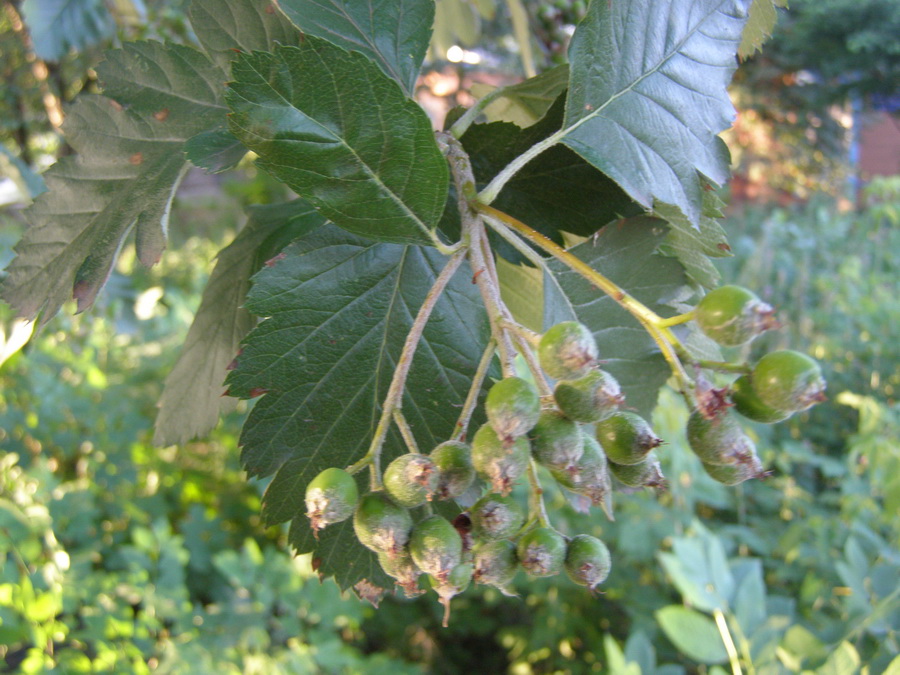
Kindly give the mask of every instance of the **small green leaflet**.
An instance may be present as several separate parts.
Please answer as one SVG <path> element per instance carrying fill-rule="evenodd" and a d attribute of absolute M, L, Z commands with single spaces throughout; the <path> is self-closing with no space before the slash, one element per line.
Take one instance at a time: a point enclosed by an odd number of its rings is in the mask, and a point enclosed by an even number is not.
<path fill-rule="evenodd" d="M 649 209 L 658 201 L 677 206 L 695 226 L 700 217 L 704 181 L 699 174 L 719 185 L 729 177 L 729 160 L 716 135 L 730 126 L 735 112 L 725 89 L 737 64 L 735 57 L 750 0 L 660 0 L 656 2 L 593 2 L 574 35 L 569 50 L 570 78 L 565 120 L 558 139 L 616 181 L 631 197 Z"/>
<path fill-rule="evenodd" d="M 658 610 L 655 615 L 664 633 L 680 651 L 698 663 L 711 664 L 727 662 L 728 655 L 718 630 L 713 620 L 697 611 L 677 605 L 670 605 Z"/>
<path fill-rule="evenodd" d="M 449 184 L 449 170 L 435 140 L 428 117 L 418 105 L 406 97 L 399 87 L 362 54 L 348 52 L 323 40 L 307 35 L 301 47 L 277 47 L 274 52 L 239 56 L 233 66 L 233 81 L 226 96 L 233 113 L 229 118 L 230 130 L 249 148 L 258 154 L 261 167 L 283 182 L 318 209 L 327 218 L 343 229 L 374 239 L 399 243 L 429 244 L 445 206 Z"/>
<path fill-rule="evenodd" d="M 319 37 L 347 50 L 359 52 L 378 64 L 383 72 L 399 84 L 408 96 L 412 96 L 421 65 L 430 41 L 435 15 L 435 0 L 279 0 L 278 7 L 303 33 Z"/>
<path fill-rule="evenodd" d="M 264 320 L 249 334 L 227 382 L 232 396 L 247 398 L 265 394 L 255 405 L 242 431 L 242 464 L 251 476 L 275 475 L 264 496 L 263 517 L 270 524 L 293 520 L 290 539 L 299 552 L 313 551 L 321 573 L 335 576 L 343 588 L 364 578 L 382 586 L 385 580 L 374 557 L 356 541 L 349 523 L 325 528 L 316 542 L 305 516 L 304 493 L 307 482 L 328 466 L 345 466 L 361 458 L 369 446 L 399 354 L 418 308 L 447 259 L 430 248 L 374 242 L 327 225 L 300 238 L 284 250 L 285 257 L 256 275 L 245 306 Z M 454 276 L 435 308 L 413 361 L 402 408 L 424 452 L 449 438 L 489 335 L 487 319 L 467 266 Z M 398 434 L 388 435 L 383 465 L 405 449 Z"/>
<path fill-rule="evenodd" d="M 567 89 L 569 73 L 568 64 L 560 64 L 524 81 L 503 88 L 502 94 L 485 108 L 484 113 L 488 120 L 511 122 L 522 128 L 528 127 L 542 118 L 553 103 Z M 491 92 L 492 88 L 481 83 L 474 83 L 471 92 L 479 98 Z"/>
<path fill-rule="evenodd" d="M 749 12 L 749 18 L 743 32 L 738 53 L 742 59 L 748 58 L 761 49 L 763 44 L 771 35 L 777 21 L 777 7 L 788 7 L 788 0 L 753 0 Z"/>
<path fill-rule="evenodd" d="M 626 406 L 648 418 L 655 406 L 659 389 L 672 373 L 650 336 L 629 313 L 575 272 L 555 260 L 549 264 L 555 278 L 544 278 L 544 328 L 564 320 L 578 320 L 590 328 L 597 341 L 602 368 L 610 372 L 619 382 L 626 397 Z M 668 304 L 690 294 L 683 268 L 677 260 L 654 254 L 669 230 L 663 221 L 648 217 L 637 217 L 612 223 L 603 228 L 597 236 L 573 248 L 569 251 L 610 279 L 660 315 L 674 314 Z"/>
<path fill-rule="evenodd" d="M 251 282 L 250 277 L 291 240 L 325 223 L 324 219 L 311 207 L 300 200 L 285 203 L 251 207 L 249 220 L 233 241 L 218 254 L 216 265 L 203 292 L 202 299 L 175 366 L 167 377 L 159 404 L 160 410 L 156 420 L 154 442 L 159 445 L 181 443 L 206 433 L 218 423 L 219 416 L 235 399 L 222 396 L 228 365 L 236 355 L 240 342 L 255 324 L 255 318 L 242 306 Z"/>

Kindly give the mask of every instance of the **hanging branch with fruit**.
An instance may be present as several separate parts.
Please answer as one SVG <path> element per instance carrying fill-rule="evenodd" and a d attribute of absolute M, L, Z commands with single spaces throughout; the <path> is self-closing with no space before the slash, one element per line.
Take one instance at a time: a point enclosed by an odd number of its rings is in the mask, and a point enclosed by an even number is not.
<path fill-rule="evenodd" d="M 742 36 L 767 30 L 748 18 L 749 0 L 671 0 L 665 3 L 592 2 L 582 16 L 568 47 L 568 62 L 518 84 L 491 92 L 467 110 L 451 111 L 445 130 L 436 133 L 413 97 L 435 19 L 432 0 L 361 2 L 194 0 L 189 13 L 198 47 L 139 42 L 111 51 L 98 69 L 105 95 L 84 97 L 69 111 L 65 129 L 76 156 L 65 158 L 45 175 L 50 189 L 27 211 L 30 225 L 3 280 L 2 295 L 22 316 L 46 323 L 70 297 L 87 310 L 113 269 L 124 239 L 133 231 L 139 260 L 153 265 L 166 249 L 169 206 L 190 164 L 218 173 L 250 161 L 297 193 L 293 201 L 253 207 L 240 234 L 221 252 L 180 358 L 165 386 L 155 438 L 165 445 L 208 432 L 227 399 L 256 399 L 241 433 L 241 463 L 251 477 L 270 477 L 261 512 L 267 526 L 290 522 L 289 541 L 299 553 L 311 553 L 318 572 L 372 599 L 397 585 L 410 596 L 424 592 L 426 578 L 445 606 L 473 580 L 508 592 L 519 567 L 534 578 L 560 574 L 593 591 L 605 581 L 613 559 L 603 542 L 592 535 L 558 531 L 543 496 L 554 483 L 577 509 L 598 508 L 612 519 L 616 487 L 665 489 L 658 455 L 666 449 L 648 421 L 661 386 L 673 386 L 689 405 L 688 442 L 713 478 L 730 486 L 767 473 L 737 416 L 773 424 L 822 400 L 825 386 L 817 363 L 797 351 L 773 351 L 752 364 L 724 360 L 718 346 L 741 346 L 776 325 L 773 309 L 748 290 L 719 284 L 711 258 L 728 254 L 715 187 L 728 180 L 728 154 L 717 135 L 729 126 L 734 112 L 726 92 Z"/>

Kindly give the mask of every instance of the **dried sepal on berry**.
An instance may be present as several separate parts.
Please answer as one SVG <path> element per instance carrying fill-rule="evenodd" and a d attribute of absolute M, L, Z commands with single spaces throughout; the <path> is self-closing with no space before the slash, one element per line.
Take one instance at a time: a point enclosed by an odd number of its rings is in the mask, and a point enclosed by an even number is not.
<path fill-rule="evenodd" d="M 530 444 L 526 438 L 520 437 L 506 444 L 489 424 L 484 424 L 476 433 L 472 442 L 472 461 L 477 473 L 490 483 L 492 490 L 504 494 L 509 494 L 515 482 L 526 470 L 530 457 Z"/>
<path fill-rule="evenodd" d="M 380 491 L 370 493 L 362 497 L 354 513 L 353 520 L 354 531 L 360 543 L 376 553 L 384 553 L 392 557 L 401 555 L 408 542 L 413 523 L 408 511 L 394 502 L 386 493 Z"/>
<path fill-rule="evenodd" d="M 385 470 L 383 480 L 385 489 L 394 501 L 401 506 L 408 508 L 419 506 L 430 500 L 437 490 L 440 478 L 438 469 L 432 460 L 427 456 L 417 453 L 406 453 L 393 460 Z"/>
<path fill-rule="evenodd" d="M 517 544 L 517 553 L 521 566 L 530 575 L 536 577 L 554 576 L 560 572 L 563 568 L 566 550 L 566 542 L 564 537 L 557 531 L 549 527 L 538 527 L 522 535 Z"/>

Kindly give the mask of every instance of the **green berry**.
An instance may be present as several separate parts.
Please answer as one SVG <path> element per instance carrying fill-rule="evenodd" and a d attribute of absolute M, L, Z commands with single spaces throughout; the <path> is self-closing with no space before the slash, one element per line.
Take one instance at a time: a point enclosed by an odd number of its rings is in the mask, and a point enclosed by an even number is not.
<path fill-rule="evenodd" d="M 610 461 L 623 465 L 631 465 L 641 463 L 648 453 L 662 443 L 661 439 L 656 436 L 648 423 L 639 415 L 629 412 L 619 412 L 598 423 L 596 427 L 596 437 Z"/>
<path fill-rule="evenodd" d="M 601 421 L 616 412 L 624 401 L 620 386 L 613 376 L 596 368 L 577 380 L 562 380 L 557 383 L 554 392 L 554 398 L 561 412 L 567 417 L 577 422 L 589 423 Z"/>
<path fill-rule="evenodd" d="M 531 434 L 532 452 L 536 460 L 548 468 L 565 469 L 572 467 L 582 455 L 584 443 L 581 431 L 577 424 L 560 413 L 555 411 L 544 411 L 541 416 Z"/>
<path fill-rule="evenodd" d="M 517 554 L 521 565 L 530 576 L 539 577 L 552 576 L 558 574 L 563 568 L 566 550 L 566 542 L 563 536 L 554 529 L 547 527 L 539 527 L 528 532 L 521 537 L 517 546 Z"/>
<path fill-rule="evenodd" d="M 539 393 L 531 383 L 519 377 L 508 377 L 494 384 L 489 391 L 485 403 L 485 411 L 489 422 L 500 438 L 507 442 L 523 435 L 533 428 L 538 420 L 541 410 Z"/>
<path fill-rule="evenodd" d="M 441 603 L 444 607 L 444 613 L 442 623 L 443 627 L 447 627 L 449 623 L 450 611 L 450 602 L 453 597 L 465 591 L 473 577 L 474 567 L 471 563 L 461 563 L 452 569 L 445 579 L 438 579 L 432 576 L 428 576 L 432 586 L 437 593 Z"/>
<path fill-rule="evenodd" d="M 527 438 L 521 437 L 509 443 L 502 441 L 490 424 L 484 424 L 475 434 L 472 444 L 472 461 L 475 469 L 485 480 L 489 481 L 493 490 L 506 495 L 510 492 L 514 483 L 526 470 L 530 457 L 530 446 Z"/>
<path fill-rule="evenodd" d="M 472 485 L 476 475 L 471 456 L 471 449 L 465 443 L 450 440 L 440 444 L 429 455 L 437 468 L 439 478 L 436 493 L 437 499 L 444 500 L 457 498 L 464 494 Z"/>
<path fill-rule="evenodd" d="M 733 486 L 753 478 L 762 478 L 768 475 L 764 470 L 760 461 L 755 454 L 749 461 L 727 465 L 722 465 L 702 463 L 704 469 L 710 477 L 719 482 L 729 486 Z"/>
<path fill-rule="evenodd" d="M 405 550 L 396 556 L 383 553 L 377 553 L 378 560 L 384 572 L 396 580 L 397 585 L 401 586 L 407 597 L 413 597 L 422 593 L 418 586 L 418 579 L 422 572 L 415 564 L 409 552 Z"/>
<path fill-rule="evenodd" d="M 441 516 L 434 515 L 426 518 L 415 525 L 410 536 L 409 551 L 414 562 L 419 569 L 441 581 L 446 580 L 452 569 L 461 562 L 463 545 L 460 535 L 451 523 Z"/>
<path fill-rule="evenodd" d="M 727 285 L 715 289 L 702 298 L 695 310 L 695 319 L 702 332 L 718 343 L 727 346 L 736 346 L 744 344 L 765 331 L 777 326 L 772 307 L 758 298 L 753 292 L 739 286 Z"/>
<path fill-rule="evenodd" d="M 756 455 L 754 443 L 742 429 L 735 414 L 729 411 L 708 419 L 698 411 L 693 411 L 689 418 L 686 428 L 688 444 L 701 461 L 708 464 L 725 465 L 749 462 Z"/>
<path fill-rule="evenodd" d="M 546 331 L 539 342 L 538 353 L 540 365 L 547 374 L 556 379 L 577 379 L 587 374 L 597 361 L 598 353 L 596 342 L 588 328 L 579 322 L 570 321 L 557 324 Z"/>
<path fill-rule="evenodd" d="M 751 377 L 754 392 L 764 404 L 776 410 L 791 412 L 802 411 L 825 399 L 826 383 L 817 362 L 806 355 L 792 350 L 782 350 L 767 354 L 761 358 L 754 368 Z"/>
<path fill-rule="evenodd" d="M 474 579 L 477 583 L 489 585 L 498 588 L 506 594 L 510 594 L 508 587 L 517 573 L 518 567 L 518 561 L 515 544 L 508 540 L 501 540 L 482 542 L 475 549 L 475 563 Z"/>
<path fill-rule="evenodd" d="M 438 470 L 433 461 L 427 456 L 417 453 L 408 453 L 398 457 L 390 463 L 384 473 L 383 481 L 385 489 L 394 501 L 401 506 L 408 508 L 419 506 L 430 500 L 438 488 L 439 478 Z"/>
<path fill-rule="evenodd" d="M 583 450 L 582 455 L 574 465 L 567 469 L 551 469 L 551 473 L 562 486 L 577 494 L 590 498 L 592 505 L 608 509 L 611 490 L 607 459 L 599 444 L 593 436 L 582 431 L 583 441 Z"/>
<path fill-rule="evenodd" d="M 778 410 L 765 404 L 754 391 L 750 375 L 743 375 L 731 384 L 730 397 L 736 411 L 748 419 L 758 422 L 768 424 L 776 423 L 788 418 L 792 413 L 788 411 Z"/>
<path fill-rule="evenodd" d="M 622 483 L 628 487 L 637 488 L 648 487 L 664 489 L 667 483 L 661 471 L 661 467 L 652 452 L 641 463 L 632 465 L 620 465 L 609 461 L 609 471 Z"/>
<path fill-rule="evenodd" d="M 565 570 L 570 579 L 577 584 L 584 586 L 592 590 L 608 577 L 611 567 L 611 558 L 608 548 L 600 539 L 586 534 L 579 534 L 572 538 L 568 543 L 564 565 Z"/>
<path fill-rule="evenodd" d="M 514 536 L 525 523 L 525 514 L 516 500 L 511 497 L 489 493 L 477 501 L 470 509 L 470 516 L 472 528 L 472 535 L 479 540 L 491 540 L 502 539 Z"/>
<path fill-rule="evenodd" d="M 364 546 L 377 553 L 384 553 L 392 557 L 400 555 L 408 542 L 412 526 L 412 520 L 408 510 L 396 504 L 385 492 L 372 492 L 362 497 L 354 513 L 353 522 L 354 530 L 358 539 Z"/>
<path fill-rule="evenodd" d="M 330 524 L 344 521 L 353 515 L 359 498 L 357 485 L 353 477 L 344 470 L 336 468 L 328 468 L 317 475 L 307 486 L 305 494 L 305 504 L 313 531 L 317 534 L 319 530 Z"/>

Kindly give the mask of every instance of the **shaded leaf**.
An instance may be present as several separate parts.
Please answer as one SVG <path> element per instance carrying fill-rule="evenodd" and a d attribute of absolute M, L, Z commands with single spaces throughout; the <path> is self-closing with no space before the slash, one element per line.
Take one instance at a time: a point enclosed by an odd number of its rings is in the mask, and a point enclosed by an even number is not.
<path fill-rule="evenodd" d="M 615 376 L 625 393 L 627 406 L 648 417 L 655 405 L 659 389 L 669 377 L 670 370 L 652 339 L 633 317 L 607 296 L 559 262 L 553 261 L 549 264 L 555 278 L 544 278 L 544 329 L 563 320 L 576 319 L 588 326 L 595 335 L 603 368 Z M 597 237 L 572 248 L 570 252 L 610 279 L 659 314 L 665 316 L 674 314 L 668 304 L 688 292 L 683 268 L 676 260 L 653 253 L 668 231 L 662 220 L 646 217 L 637 217 L 613 223 L 602 229 Z"/>
<path fill-rule="evenodd" d="M 558 144 L 544 152 L 526 165 L 509 180 L 493 203 L 495 207 L 519 219 L 557 242 L 562 244 L 562 230 L 582 236 L 590 236 L 608 222 L 622 216 L 637 215 L 641 210 L 618 185 L 571 150 Z M 483 187 L 510 162 L 536 143 L 545 139 L 558 129 L 563 119 L 564 100 L 560 97 L 540 122 L 523 130 L 513 124 L 500 122 L 471 126 L 461 140 L 471 159 L 479 189 Z M 504 242 L 495 238 L 492 242 L 499 253 L 513 262 L 522 262 L 522 256 Z"/>
<path fill-rule="evenodd" d="M 323 38 L 347 50 L 360 52 L 379 66 L 387 75 L 400 84 L 406 94 L 411 95 L 415 90 L 416 80 L 430 40 L 435 14 L 434 0 L 279 0 L 278 5 L 287 17 L 305 33 Z"/>
<path fill-rule="evenodd" d="M 28 25 L 35 53 L 42 59 L 49 61 L 58 61 L 72 49 L 79 51 L 97 44 L 115 34 L 115 23 L 103 0 L 25 0 L 22 6 L 22 14 Z"/>
<path fill-rule="evenodd" d="M 15 181 L 25 199 L 32 200 L 47 189 L 41 175 L 32 170 L 25 162 L 14 154 L 4 145 L 0 144 L 0 168 Z"/>
<path fill-rule="evenodd" d="M 485 108 L 484 113 L 489 121 L 500 121 L 513 123 L 522 128 L 530 126 L 542 118 L 553 103 L 567 88 L 569 73 L 568 64 L 561 64 L 514 85 L 504 87 L 502 95 Z M 474 83 L 471 88 L 474 95 L 481 97 L 492 91 L 490 87 L 482 83 Z"/>
<path fill-rule="evenodd" d="M 246 305 L 255 314 L 266 317 L 246 339 L 236 368 L 227 379 L 232 395 L 244 398 L 267 392 L 254 407 L 241 435 L 242 463 L 251 476 L 275 475 L 264 496 L 263 517 L 269 525 L 293 519 L 289 538 L 299 552 L 313 551 L 320 573 L 335 575 L 343 588 L 364 577 L 381 586 L 385 580 L 373 556 L 356 541 L 349 523 L 324 528 L 316 542 L 304 514 L 303 495 L 307 482 L 327 466 L 346 466 L 366 454 L 402 346 L 420 304 L 447 259 L 432 249 L 381 243 L 363 239 L 328 225 L 299 239 L 285 250 L 285 258 L 262 270 L 256 277 Z M 487 322 L 469 268 L 460 268 L 434 310 L 414 359 L 402 407 L 421 448 L 431 448 L 449 437 L 488 338 Z M 398 435 L 389 434 L 384 462 L 404 449 Z"/>
<path fill-rule="evenodd" d="M 574 34 L 569 51 L 570 77 L 565 119 L 559 139 L 617 182 L 630 196 L 649 209 L 659 201 L 677 206 L 694 225 L 699 221 L 704 183 L 698 173 L 721 185 L 729 176 L 727 151 L 716 135 L 731 125 L 734 111 L 726 90 L 736 65 L 735 55 L 750 0 L 666 0 L 657 3 L 593 2 Z"/>
<path fill-rule="evenodd" d="M 715 664 L 727 661 L 728 655 L 717 628 L 713 620 L 698 612 L 681 606 L 671 605 L 658 610 L 655 614 L 657 620 L 666 636 L 680 651 L 693 660 L 705 664 Z"/>
<path fill-rule="evenodd" d="M 305 198 L 338 226 L 364 236 L 392 242 L 428 244 L 443 211 L 449 184 L 448 167 L 437 145 L 427 115 L 362 54 L 349 52 L 309 35 L 301 47 L 276 47 L 275 52 L 239 56 L 233 67 L 234 80 L 226 95 L 233 112 L 228 121 L 235 136 L 259 155 L 260 166 Z"/>
<path fill-rule="evenodd" d="M 206 433 L 217 424 L 220 413 L 233 406 L 235 399 L 223 397 L 227 368 L 236 355 L 240 342 L 255 324 L 255 318 L 242 306 L 250 284 L 250 277 L 291 240 L 323 224 L 324 220 L 313 208 L 298 199 L 289 203 L 251 207 L 249 220 L 233 241 L 218 254 L 216 265 L 204 290 L 201 302 L 184 343 L 178 360 L 166 379 L 155 427 L 154 442 L 161 445 L 181 443 Z"/>
<path fill-rule="evenodd" d="M 234 168 L 247 153 L 246 148 L 226 129 L 222 128 L 202 132 L 188 139 L 184 146 L 185 157 L 198 167 L 206 169 L 208 173 L 220 173 Z"/>
<path fill-rule="evenodd" d="M 185 139 L 197 133 L 223 112 L 220 96 L 213 83 L 218 81 L 217 71 L 197 50 L 177 45 L 167 46 L 154 42 L 137 42 L 110 53 L 97 70 L 110 95 L 120 95 L 127 108 L 105 97 L 85 96 L 69 111 L 64 128 L 67 140 L 78 154 L 61 160 L 43 175 L 49 189 L 25 212 L 30 224 L 16 250 L 18 255 L 11 264 L 2 288 L 3 296 L 22 317 L 33 318 L 44 308 L 43 324 L 73 295 L 78 302 L 78 312 L 90 306 L 109 274 L 126 235 L 134 228 L 138 256 L 145 265 L 156 263 L 165 247 L 169 206 L 186 167 L 181 147 Z"/>

